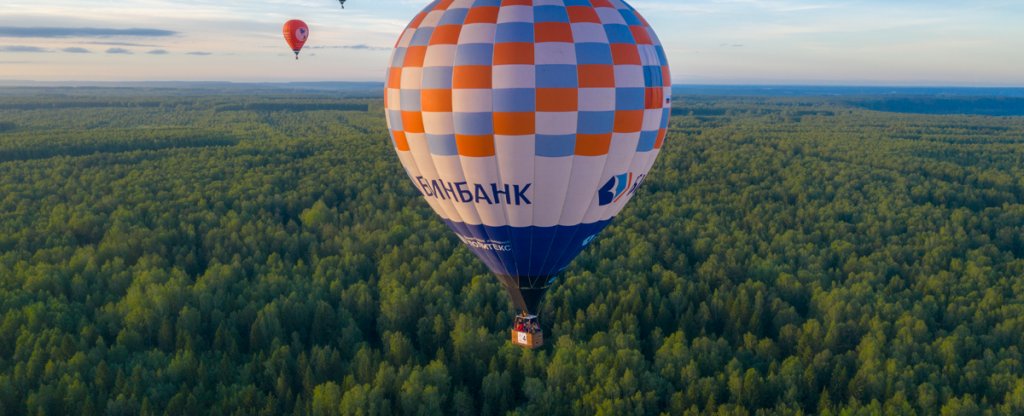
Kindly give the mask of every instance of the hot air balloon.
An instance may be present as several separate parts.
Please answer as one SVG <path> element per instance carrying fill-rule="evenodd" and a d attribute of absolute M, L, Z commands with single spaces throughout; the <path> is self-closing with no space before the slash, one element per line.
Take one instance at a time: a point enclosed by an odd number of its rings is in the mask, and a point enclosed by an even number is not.
<path fill-rule="evenodd" d="M 544 343 L 535 322 L 543 295 L 570 263 L 606 227 L 636 193 L 664 144 L 670 111 L 670 77 L 666 54 L 652 28 L 636 11 L 622 0 L 436 0 L 414 18 L 397 41 L 387 73 L 385 106 L 388 125 L 397 155 L 415 187 L 455 234 L 499 278 L 519 312 L 512 333 L 512 343 L 532 348 Z"/>
<path fill-rule="evenodd" d="M 309 34 L 309 29 L 305 22 L 298 20 L 288 20 L 283 27 L 283 34 L 286 41 L 295 54 L 295 58 L 297 59 L 301 50 L 308 38 Z"/>
<path fill-rule="evenodd" d="M 342 9 L 344 9 L 344 5 L 346 0 L 339 0 L 340 4 Z"/>

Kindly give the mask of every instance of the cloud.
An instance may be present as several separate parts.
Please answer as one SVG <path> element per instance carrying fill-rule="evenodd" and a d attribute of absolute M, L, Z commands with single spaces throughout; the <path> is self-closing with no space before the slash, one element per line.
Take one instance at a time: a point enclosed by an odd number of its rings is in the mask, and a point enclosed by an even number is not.
<path fill-rule="evenodd" d="M 116 37 L 120 36 L 139 37 L 165 37 L 177 35 L 180 32 L 150 28 L 130 28 L 126 29 L 104 28 L 84 28 L 62 27 L 22 27 L 0 26 L 0 37 L 37 38 L 56 38 L 79 37 Z"/>
<path fill-rule="evenodd" d="M 9 45 L 7 46 L 0 46 L 0 52 L 25 53 L 46 53 L 51 51 L 47 49 L 33 46 L 15 45 Z"/>
<path fill-rule="evenodd" d="M 311 46 L 310 49 L 346 49 L 359 50 L 382 51 L 388 51 L 392 49 L 387 47 L 372 46 L 364 44 L 356 44 L 354 45 L 329 45 Z"/>
<path fill-rule="evenodd" d="M 68 53 L 75 53 L 79 54 L 86 53 L 90 53 L 92 52 L 88 49 L 79 47 L 70 47 L 62 49 L 63 52 Z"/>
<path fill-rule="evenodd" d="M 99 45 L 114 46 L 120 46 L 143 47 L 160 47 L 160 45 L 148 44 L 135 43 L 127 42 L 120 42 L 98 41 L 91 41 L 87 42 L 77 42 L 83 44 Z"/>
<path fill-rule="evenodd" d="M 122 48 L 110 48 L 106 50 L 107 55 L 108 54 L 127 54 L 129 55 L 134 53 L 130 50 Z"/>
<path fill-rule="evenodd" d="M 155 55 L 165 55 L 169 53 L 167 50 L 163 49 L 156 49 L 146 52 L 146 54 Z"/>
<path fill-rule="evenodd" d="M 208 56 L 213 54 L 211 52 L 199 51 L 191 51 L 193 52 L 189 52 L 185 53 L 188 55 L 199 56 Z"/>

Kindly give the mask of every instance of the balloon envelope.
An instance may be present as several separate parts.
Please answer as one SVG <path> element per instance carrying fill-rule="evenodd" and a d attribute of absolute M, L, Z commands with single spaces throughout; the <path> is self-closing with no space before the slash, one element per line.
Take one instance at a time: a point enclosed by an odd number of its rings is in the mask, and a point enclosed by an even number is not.
<path fill-rule="evenodd" d="M 298 20 L 289 20 L 284 25 L 282 30 L 285 40 L 289 46 L 297 56 L 303 47 L 309 36 L 309 29 L 305 22 Z"/>
<path fill-rule="evenodd" d="M 670 81 L 667 57 L 653 30 L 633 8 L 621 0 L 546 1 L 448 0 L 431 2 L 407 27 L 395 46 L 386 80 L 386 114 L 394 145 L 405 171 L 433 209 L 471 250 L 502 280 L 517 307 L 534 314 L 546 288 L 621 210 L 642 183 L 664 143 L 670 110 Z"/>

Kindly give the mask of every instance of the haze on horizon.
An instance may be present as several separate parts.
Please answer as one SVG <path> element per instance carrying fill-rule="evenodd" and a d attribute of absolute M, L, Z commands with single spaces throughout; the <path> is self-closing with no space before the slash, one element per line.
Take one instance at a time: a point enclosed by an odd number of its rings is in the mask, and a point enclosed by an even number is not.
<path fill-rule="evenodd" d="M 0 10 L 0 80 L 73 81 L 381 81 L 392 44 L 408 21 L 429 1 L 423 0 L 350 0 L 344 11 L 332 0 L 7 0 Z M 1024 86 L 1024 2 L 1010 0 L 938 1 L 838 0 L 635 0 L 629 2 L 643 14 L 659 34 L 670 59 L 676 84 L 916 85 L 961 86 Z M 312 34 L 300 61 L 295 62 L 280 36 L 280 24 L 293 17 L 309 22 Z"/>

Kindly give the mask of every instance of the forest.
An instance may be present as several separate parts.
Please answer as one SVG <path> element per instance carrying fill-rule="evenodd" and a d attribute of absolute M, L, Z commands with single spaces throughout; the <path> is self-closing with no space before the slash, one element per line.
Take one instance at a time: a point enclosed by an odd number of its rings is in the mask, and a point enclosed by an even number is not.
<path fill-rule="evenodd" d="M 0 88 L 0 415 L 538 415 L 1024 415 L 1024 116 L 896 113 L 927 99 L 679 95 L 676 99 L 667 144 L 643 188 L 611 226 L 568 268 L 545 300 L 541 316 L 548 346 L 530 352 L 507 341 L 514 311 L 498 280 L 437 220 L 399 165 L 386 130 L 381 99 L 320 92 L 204 92 L 198 89 Z"/>

